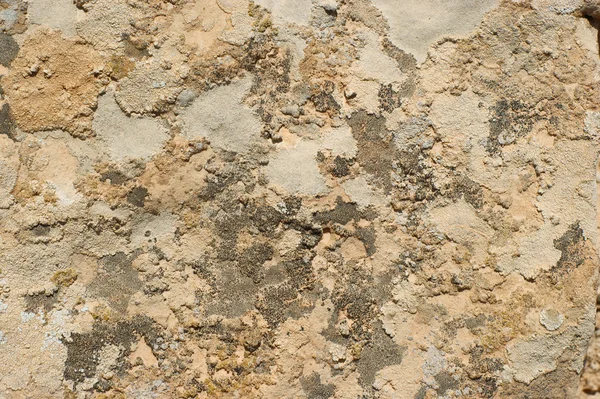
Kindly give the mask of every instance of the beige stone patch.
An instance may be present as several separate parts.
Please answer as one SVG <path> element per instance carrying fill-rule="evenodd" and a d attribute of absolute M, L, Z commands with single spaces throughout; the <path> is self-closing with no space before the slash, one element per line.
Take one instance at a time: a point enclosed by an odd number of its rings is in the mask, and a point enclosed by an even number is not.
<path fill-rule="evenodd" d="M 140 339 L 135 346 L 135 350 L 131 352 L 129 356 L 129 360 L 132 364 L 136 364 L 137 359 L 140 358 L 145 367 L 158 367 L 158 361 L 154 355 L 151 349 L 147 344 L 144 338 L 140 338 Z"/>
<path fill-rule="evenodd" d="M 572 397 L 593 330 L 598 272 L 597 237 L 597 143 L 600 131 L 598 58 L 595 30 L 574 11 L 580 0 L 485 1 L 297 0 L 77 0 L 76 6 L 63 0 L 0 0 L 0 50 L 24 44 L 16 62 L 4 56 L 0 120 L 0 366 L 0 395 L 37 398 L 110 396 L 177 398 L 440 398 Z M 47 68 L 56 57 L 66 66 L 58 73 Z M 587 358 L 588 377 L 600 366 Z M 385 179 L 385 193 L 368 182 Z M 590 377 L 584 391 L 600 392 Z M 89 115 L 77 110 L 89 96 Z M 36 130 L 18 128 L 30 122 Z"/>
<path fill-rule="evenodd" d="M 36 161 L 43 165 L 42 169 L 35 173 L 36 178 L 45 183 L 49 188 L 53 190 L 56 196 L 58 204 L 62 206 L 68 206 L 80 201 L 83 197 L 75 190 L 74 183 L 78 176 L 78 170 L 79 162 L 71 153 L 68 147 L 63 141 L 48 136 L 42 140 L 41 148 L 36 153 Z"/>
<path fill-rule="evenodd" d="M 279 243 L 278 247 L 280 255 L 285 255 L 296 249 L 300 245 L 302 237 L 300 233 L 295 230 L 289 230 L 284 233 L 284 237 Z"/>
<path fill-rule="evenodd" d="M 223 32 L 231 27 L 228 13 L 222 8 L 221 8 L 216 0 L 195 0 L 197 1 L 188 2 L 183 8 L 181 13 L 175 15 L 172 29 L 176 31 L 184 31 L 185 38 L 188 45 L 195 46 L 199 53 L 206 53 L 218 41 L 219 37 Z"/>
<path fill-rule="evenodd" d="M 222 9 L 224 9 L 231 14 L 230 17 L 231 28 L 221 33 L 219 39 L 224 42 L 238 46 L 242 45 L 254 35 L 253 25 L 254 21 L 248 12 L 249 8 L 249 3 L 245 0 L 241 0 L 232 3 L 229 7 L 225 8 L 219 3 Z"/>
<path fill-rule="evenodd" d="M 301 25 L 308 25 L 310 21 L 312 6 L 312 0 L 256 0 L 255 3 L 268 9 L 273 14 L 275 21 L 281 24 L 287 23 Z"/>
<path fill-rule="evenodd" d="M 185 3 L 180 12 L 174 15 L 170 31 L 183 33 L 187 45 L 195 49 L 197 54 L 208 55 L 227 44 L 242 45 L 253 36 L 253 19 L 249 14 L 249 4 L 248 0 L 222 1 L 211 0 L 205 1 L 198 0 Z"/>
<path fill-rule="evenodd" d="M 567 334 L 562 334 L 558 335 L 545 335 L 515 342 L 508 346 L 508 354 L 511 361 L 515 380 L 528 384 L 539 376 L 549 372 L 555 370 L 558 364 L 558 358 L 566 349 L 571 337 Z"/>
<path fill-rule="evenodd" d="M 163 244 L 169 242 L 172 238 L 177 226 L 177 219 L 174 215 L 167 213 L 159 215 L 147 215 L 143 217 L 139 217 L 136 221 L 136 226 L 131 233 L 131 244 L 133 248 L 142 248 L 150 242 L 153 244 L 158 243 Z"/>
<path fill-rule="evenodd" d="M 348 104 L 353 107 L 362 108 L 371 113 L 379 113 L 379 91 L 381 86 L 377 81 L 371 80 L 364 80 L 354 77 L 349 80 L 347 84 L 345 93 L 346 95 Z"/>
<path fill-rule="evenodd" d="M 583 148 L 586 144 L 576 141 L 558 143 L 548 155 L 555 167 L 555 173 L 550 187 L 537 197 L 536 208 L 542 215 L 545 223 L 537 230 L 520 239 L 519 243 L 518 258 L 508 254 L 500 258 L 500 265 L 502 269 L 508 271 L 516 269 L 527 278 L 534 278 L 543 270 L 548 270 L 555 266 L 562 253 L 551 244 L 563 235 L 571 224 L 579 223 L 583 229 L 585 236 L 596 244 L 597 236 L 595 202 L 596 191 L 595 174 L 596 156 L 594 151 L 587 151 Z"/>
<path fill-rule="evenodd" d="M 28 159 L 27 167 L 20 167 L 13 193 L 18 200 L 26 202 L 31 201 L 40 201 L 62 207 L 66 207 L 76 204 L 83 198 L 77 191 L 74 184 L 78 177 L 79 162 L 62 139 L 65 133 L 59 131 L 48 133 L 44 132 L 27 136 L 20 150 L 21 159 Z"/>
<path fill-rule="evenodd" d="M 360 78 L 364 80 L 374 80 L 382 84 L 398 84 L 403 82 L 406 78 L 399 68 L 396 61 L 382 52 L 380 48 L 379 37 L 375 32 L 370 32 L 364 35 L 365 46 L 359 51 L 358 60 L 353 64 L 356 68 L 353 68 L 355 74 Z"/>
<path fill-rule="evenodd" d="M 473 248 L 475 259 L 485 258 L 488 242 L 493 237 L 494 231 L 486 222 L 477 215 L 473 207 L 462 199 L 455 203 L 444 207 L 434 208 L 429 211 L 430 217 L 440 231 L 447 235 L 450 239 L 456 242 Z"/>
<path fill-rule="evenodd" d="M 189 162 L 183 163 L 177 163 L 169 167 L 169 173 L 165 175 L 165 165 L 159 160 L 148 162 L 145 172 L 140 179 L 142 183 L 148 190 L 150 204 L 154 207 L 176 208 L 183 200 L 193 197 L 196 192 L 206 185 L 205 176 L 208 174 L 203 170 L 199 170 L 206 159 L 194 159 Z"/>
<path fill-rule="evenodd" d="M 387 203 L 382 198 L 381 194 L 369 185 L 364 176 L 360 176 L 356 178 L 348 180 L 342 184 L 344 190 L 352 200 L 358 204 L 360 208 L 365 208 L 369 206 L 383 206 Z"/>
<path fill-rule="evenodd" d="M 389 366 L 377 373 L 375 381 L 376 386 L 380 387 L 384 395 L 401 399 L 413 399 L 417 394 L 421 386 L 421 382 L 422 374 L 414 371 L 421 370 L 423 363 L 423 359 L 420 351 L 413 351 L 406 352 L 400 365 Z"/>
<path fill-rule="evenodd" d="M 17 148 L 16 144 L 6 136 L 1 135 L 0 138 L 0 209 L 8 208 L 13 202 L 14 199 L 12 193 L 13 188 L 17 180 L 19 160 Z"/>
<path fill-rule="evenodd" d="M 340 252 L 346 261 L 355 260 L 361 259 L 366 257 L 367 253 L 364 245 L 361 241 L 354 237 L 350 237 L 344 241 L 340 247 Z"/>

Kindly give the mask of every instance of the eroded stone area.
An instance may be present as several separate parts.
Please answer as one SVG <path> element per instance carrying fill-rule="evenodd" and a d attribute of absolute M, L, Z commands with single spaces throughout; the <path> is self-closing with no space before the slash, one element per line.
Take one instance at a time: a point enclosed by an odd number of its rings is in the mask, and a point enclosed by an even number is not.
<path fill-rule="evenodd" d="M 0 398 L 559 398 L 592 397 L 600 392 L 598 346 L 594 331 L 598 267 L 598 209 L 597 186 L 600 68 L 593 2 L 548 0 L 490 1 L 292 0 L 119 0 L 33 1 L 0 0 L 0 371 Z"/>

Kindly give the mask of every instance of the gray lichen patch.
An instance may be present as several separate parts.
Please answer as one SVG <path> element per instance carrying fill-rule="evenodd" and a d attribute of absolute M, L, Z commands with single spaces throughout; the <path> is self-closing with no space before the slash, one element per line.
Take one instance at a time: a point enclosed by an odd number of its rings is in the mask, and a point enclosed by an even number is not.
<path fill-rule="evenodd" d="M 280 150 L 270 161 L 266 169 L 266 173 L 271 183 L 284 188 L 288 193 L 292 194 L 311 195 L 311 196 L 324 194 L 328 191 L 325 179 L 321 174 L 316 159 L 319 146 L 318 142 L 307 140 L 302 140 L 292 148 Z"/>
<path fill-rule="evenodd" d="M 551 309 L 545 309 L 540 312 L 539 318 L 540 322 L 547 330 L 552 331 L 556 330 L 560 328 L 564 322 L 564 316 L 556 310 L 549 308 Z"/>
<path fill-rule="evenodd" d="M 150 118 L 130 117 L 124 114 L 116 102 L 111 92 L 99 98 L 98 109 L 95 114 L 92 127 L 100 143 L 106 150 L 111 160 L 119 162 L 128 159 L 140 159 L 145 160 L 160 151 L 168 137 L 167 131 L 160 121 Z"/>
<path fill-rule="evenodd" d="M 395 7 L 393 3 L 383 0 L 374 0 L 374 5 L 378 7 L 390 25 L 390 34 L 392 42 L 399 48 L 413 54 L 419 63 L 424 62 L 427 56 L 427 49 L 431 44 L 445 36 L 458 36 L 468 34 L 481 20 L 485 13 L 489 11 L 498 4 L 495 0 L 477 1 L 473 0 L 465 1 L 454 1 L 442 3 L 424 5 L 420 2 L 411 0 L 404 3 L 402 7 Z"/>
<path fill-rule="evenodd" d="M 183 127 L 185 135 L 191 139 L 203 137 L 207 139 L 216 147 L 228 151 L 243 152 L 247 151 L 252 142 L 258 139 L 261 132 L 261 123 L 255 113 L 248 107 L 243 104 L 243 99 L 247 95 L 252 83 L 251 77 L 223 86 L 217 87 L 199 96 L 182 114 Z"/>
<path fill-rule="evenodd" d="M 77 20 L 81 18 L 82 14 L 71 1 L 65 0 L 35 0 L 29 2 L 27 11 L 30 24 L 37 25 L 59 30 L 67 37 L 76 35 L 76 30 L 75 25 Z"/>

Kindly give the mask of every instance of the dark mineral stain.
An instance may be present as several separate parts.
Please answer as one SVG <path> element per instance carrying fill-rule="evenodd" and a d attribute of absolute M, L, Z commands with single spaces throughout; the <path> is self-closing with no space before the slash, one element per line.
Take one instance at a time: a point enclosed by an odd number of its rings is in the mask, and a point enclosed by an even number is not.
<path fill-rule="evenodd" d="M 368 114 L 366 111 L 362 110 L 352 114 L 348 121 L 354 137 L 358 143 L 358 151 L 357 160 L 361 167 L 374 178 L 374 182 L 388 194 L 390 193 L 392 186 L 392 182 L 391 175 L 393 162 L 397 159 L 397 152 L 392 142 L 393 135 L 387 129 L 385 125 L 386 118 Z"/>
<path fill-rule="evenodd" d="M 484 201 L 483 194 L 483 190 L 480 185 L 475 182 L 466 176 L 459 176 L 454 179 L 452 183 L 451 192 L 450 197 L 454 199 L 462 198 L 476 209 L 480 209 L 483 205 Z"/>
<path fill-rule="evenodd" d="M 498 373 L 503 369 L 505 365 L 501 359 L 490 357 L 486 350 L 482 346 L 478 345 L 469 350 L 469 355 L 470 357 L 468 366 L 465 369 L 469 377 L 473 380 L 478 381 L 478 388 L 481 388 L 483 392 L 488 392 L 482 396 L 488 398 L 492 398 L 496 388 L 496 381 Z"/>
<path fill-rule="evenodd" d="M 480 330 L 481 328 L 485 326 L 488 319 L 487 315 L 482 314 L 472 317 L 468 317 L 464 319 L 465 326 L 474 334 L 476 334 L 481 331 Z"/>
<path fill-rule="evenodd" d="M 218 262 L 218 264 L 208 268 L 208 273 L 214 276 L 214 290 L 212 294 L 200 293 L 199 299 L 204 303 L 207 315 L 223 315 L 227 317 L 239 317 L 248 311 L 253 309 L 256 301 L 256 296 L 258 292 L 259 288 L 250 277 L 244 276 L 240 271 L 239 267 L 233 262 Z M 219 270 L 214 270 L 217 266 Z"/>
<path fill-rule="evenodd" d="M 375 254 L 377 250 L 377 248 L 375 244 L 376 240 L 376 234 L 375 229 L 373 225 L 363 228 L 358 228 L 356 232 L 357 238 L 362 241 L 365 246 L 366 250 L 368 256 L 371 256 Z"/>
<path fill-rule="evenodd" d="M 319 112 L 328 112 L 332 114 L 339 112 L 340 106 L 335 100 L 332 94 L 335 88 L 335 84 L 330 81 L 326 81 L 322 86 L 314 88 L 311 100 L 315 106 L 315 109 Z"/>
<path fill-rule="evenodd" d="M 387 38 L 383 40 L 382 47 L 383 51 L 389 56 L 395 60 L 400 70 L 406 74 L 408 78 L 402 85 L 396 94 L 400 98 L 407 98 L 411 97 L 416 89 L 416 60 L 413 55 L 409 54 L 392 44 L 393 43 Z"/>
<path fill-rule="evenodd" d="M 339 196 L 336 200 L 336 206 L 332 209 L 315 213 L 314 220 L 318 223 L 324 225 L 331 224 L 343 226 L 352 221 L 357 222 L 362 219 L 369 220 L 373 220 L 378 215 L 370 208 L 360 211 L 355 203 L 345 203 Z M 356 228 L 355 236 L 363 242 L 369 256 L 373 255 L 377 251 L 375 243 L 376 234 L 373 226 Z M 318 235 L 313 237 L 321 239 L 322 232 Z"/>
<path fill-rule="evenodd" d="M 136 316 L 129 320 L 116 323 L 102 322 L 96 322 L 90 332 L 82 333 L 72 333 L 69 340 L 63 342 L 67 349 L 67 358 L 65 363 L 64 378 L 77 383 L 81 383 L 87 378 L 94 378 L 99 361 L 99 353 L 107 345 L 116 345 L 123 349 L 117 361 L 117 369 L 121 371 L 127 367 L 127 357 L 132 343 L 138 340 L 138 335 L 143 336 L 150 347 L 155 347 L 159 334 L 151 319 L 145 316 Z"/>
<path fill-rule="evenodd" d="M 494 155 L 499 153 L 503 145 L 513 143 L 516 139 L 525 135 L 531 131 L 535 120 L 529 115 L 530 107 L 517 100 L 499 100 L 491 109 L 492 117 L 489 122 L 490 124 L 490 133 L 486 145 L 486 149 L 490 154 Z"/>
<path fill-rule="evenodd" d="M 284 213 L 288 216 L 295 216 L 298 212 L 300 209 L 302 205 L 302 199 L 297 197 L 296 197 L 291 196 L 284 199 L 284 203 L 285 207 Z"/>
<path fill-rule="evenodd" d="M 303 314 L 298 303 L 298 289 L 288 284 L 282 284 L 277 286 L 270 286 L 265 288 L 261 294 L 261 299 L 257 300 L 256 307 L 273 329 L 290 317 L 299 317 Z"/>
<path fill-rule="evenodd" d="M 353 326 L 355 333 L 359 335 L 363 333 L 365 328 L 376 315 L 376 301 L 373 296 L 372 281 L 368 278 L 356 272 L 350 272 L 344 281 L 339 281 L 336 286 L 332 295 L 332 301 L 338 310 L 345 310 L 349 318 L 354 321 Z"/>
<path fill-rule="evenodd" d="M 240 66 L 248 71 L 256 73 L 255 82 L 251 91 L 262 90 L 275 97 L 279 93 L 285 93 L 289 91 L 290 85 L 290 74 L 292 62 L 292 56 L 290 52 L 279 53 L 279 57 L 273 55 L 279 52 L 275 51 L 278 46 L 270 35 L 258 33 L 243 46 L 242 53 L 243 55 L 240 61 Z"/>
<path fill-rule="evenodd" d="M 15 124 L 10 108 L 8 104 L 3 104 L 0 110 L 0 133 L 8 136 L 9 138 L 14 139 Z"/>
<path fill-rule="evenodd" d="M 41 308 L 46 314 L 50 312 L 58 299 L 56 294 L 48 296 L 43 293 L 32 296 L 28 294 L 25 298 L 25 309 L 27 312 L 36 313 Z"/>
<path fill-rule="evenodd" d="M 127 197 L 127 201 L 131 204 L 138 207 L 144 207 L 145 202 L 146 198 L 148 195 L 148 190 L 144 187 L 139 186 L 134 188 L 128 193 Z"/>
<path fill-rule="evenodd" d="M 44 236 L 49 234 L 51 230 L 51 226 L 39 224 L 34 227 L 31 230 L 32 235 L 37 237 Z"/>
<path fill-rule="evenodd" d="M 510 384 L 502 384 L 500 389 L 495 396 L 483 396 L 487 398 L 497 397 L 521 399 L 552 399 L 577 398 L 577 389 L 579 378 L 576 372 L 568 370 L 566 366 L 562 365 L 558 369 L 541 376 L 532 381 L 529 385 L 522 383 L 514 382 Z M 495 392 L 499 388 L 494 385 L 489 388 Z"/>
<path fill-rule="evenodd" d="M 338 156 L 336 156 L 333 163 L 334 163 L 332 171 L 333 176 L 338 177 L 342 177 L 347 176 L 350 172 L 350 167 L 354 162 L 353 160 L 349 160 L 345 158 Z"/>
<path fill-rule="evenodd" d="M 391 84 L 386 85 L 381 85 L 378 95 L 379 99 L 380 106 L 384 111 L 392 113 L 391 112 L 402 105 L 402 93 L 394 90 Z"/>
<path fill-rule="evenodd" d="M 579 11 L 581 16 L 585 18 L 590 22 L 591 26 L 595 28 L 598 32 L 597 33 L 597 39 L 600 44 L 600 3 L 592 1 L 589 1 L 584 3 Z"/>
<path fill-rule="evenodd" d="M 398 66 L 402 72 L 406 73 L 410 73 L 416 71 L 416 60 L 413 55 L 409 54 L 395 46 L 389 39 L 385 38 L 382 44 L 382 48 L 385 53 L 392 58 L 395 59 Z"/>
<path fill-rule="evenodd" d="M 290 284 L 298 289 L 308 286 L 313 279 L 313 271 L 311 262 L 315 255 L 309 251 L 296 251 L 296 259 L 289 261 L 282 262 L 283 268 L 289 278 Z"/>
<path fill-rule="evenodd" d="M 316 372 L 308 376 L 302 377 L 300 380 L 301 385 L 308 399 L 327 399 L 332 397 L 335 393 L 335 386 L 332 384 L 323 384 L 320 375 L 316 373 Z"/>
<path fill-rule="evenodd" d="M 314 217 L 315 221 L 322 224 L 333 223 L 344 225 L 353 220 L 353 221 L 357 222 L 362 219 L 372 220 L 376 217 L 375 213 L 368 210 L 363 212 L 359 211 L 357 205 L 353 203 L 347 203 L 343 201 L 341 197 L 337 197 L 336 202 L 336 207 L 332 210 L 317 212 Z"/>
<path fill-rule="evenodd" d="M 317 298 L 310 298 L 305 294 L 301 300 L 298 296 L 314 290 L 314 279 L 312 265 L 312 259 L 315 255 L 310 251 L 305 249 L 303 250 L 296 250 L 294 254 L 294 259 L 282 262 L 276 267 L 283 273 L 278 273 L 269 279 L 284 277 L 283 282 L 273 285 L 267 286 L 261 289 L 258 301 L 256 303 L 256 307 L 271 326 L 275 327 L 288 318 L 299 318 L 314 307 L 314 300 Z"/>
<path fill-rule="evenodd" d="M 19 51 L 19 46 L 12 36 L 4 33 L 0 33 L 0 64 L 6 67 L 10 67 L 11 63 L 17 55 Z"/>
<path fill-rule="evenodd" d="M 247 249 L 242 253 L 241 253 L 238 261 L 238 265 L 243 275 L 252 279 L 255 284 L 259 284 L 264 278 L 263 264 L 268 260 L 272 259 L 274 251 L 270 245 L 266 244 L 254 244 Z"/>
<path fill-rule="evenodd" d="M 235 162 L 237 158 L 235 156 L 229 160 L 226 160 L 227 163 L 220 169 L 213 166 L 209 163 L 205 169 L 211 173 L 207 178 L 205 187 L 199 194 L 198 198 L 203 201 L 213 200 L 222 194 L 226 192 L 229 187 L 241 181 L 250 189 L 254 187 L 254 183 L 251 179 L 252 173 L 247 168 L 241 167 L 239 162 Z M 223 156 L 228 155 L 224 153 Z"/>
<path fill-rule="evenodd" d="M 444 395 L 448 390 L 455 390 L 458 386 L 458 382 L 450 373 L 446 372 L 441 372 L 434 376 L 434 378 L 438 385 L 437 393 L 440 395 Z"/>
<path fill-rule="evenodd" d="M 318 244 L 322 237 L 323 231 L 320 229 L 311 228 L 313 229 L 306 229 L 302 232 L 301 247 L 308 249 L 314 248 Z"/>
<path fill-rule="evenodd" d="M 414 399 L 425 399 L 427 394 L 427 388 L 426 386 L 422 386 L 416 394 Z"/>
<path fill-rule="evenodd" d="M 250 216 L 250 221 L 255 228 L 264 233 L 272 233 L 277 227 L 284 219 L 284 215 L 278 210 L 273 207 L 266 205 L 259 205 L 250 210 L 249 214 Z"/>
<path fill-rule="evenodd" d="M 422 156 L 422 152 L 419 146 L 415 145 L 408 148 L 398 152 L 398 157 L 397 159 L 398 165 L 401 169 L 403 174 L 408 175 L 418 175 L 422 168 L 421 164 Z"/>
<path fill-rule="evenodd" d="M 283 202 L 274 206 L 269 205 L 262 199 L 240 201 L 237 194 L 232 194 L 231 186 L 240 181 L 252 192 L 255 183 L 249 177 L 252 173 L 245 173 L 243 168 L 229 166 L 229 162 L 223 166 L 214 170 L 206 188 L 199 196 L 200 206 L 210 200 L 219 207 L 215 218 L 205 222 L 214 230 L 216 237 L 214 244 L 217 256 L 211 261 L 205 261 L 201 267 L 194 268 L 211 282 L 212 292 L 198 294 L 198 299 L 204 304 L 207 314 L 220 314 L 229 317 L 238 317 L 255 307 L 264 314 L 271 325 L 277 324 L 287 317 L 304 313 L 304 309 L 294 302 L 299 287 L 304 286 L 309 279 L 305 265 L 300 262 L 293 267 L 289 267 L 287 262 L 295 262 L 296 257 L 288 255 L 284 261 L 265 269 L 264 264 L 274 256 L 274 250 L 269 241 L 278 239 L 282 228 L 294 228 L 302 232 L 307 239 L 297 250 L 302 258 L 307 248 L 316 245 L 321 236 L 308 241 L 308 237 L 317 237 L 309 227 L 294 219 L 302 204 L 301 198 L 286 197 Z M 255 237 L 254 244 L 244 249 L 240 249 L 238 243 L 240 233 L 250 234 Z M 309 263 L 313 256 L 307 256 Z"/>
<path fill-rule="evenodd" d="M 586 239 L 583 234 L 583 230 L 578 222 L 572 224 L 560 238 L 554 240 L 554 247 L 561 251 L 561 256 L 556 265 L 551 270 L 551 272 L 557 272 L 561 274 L 565 274 L 581 265 L 586 260 L 585 247 Z"/>
<path fill-rule="evenodd" d="M 360 384 L 367 389 L 371 389 L 373 383 L 377 372 L 385 367 L 401 363 L 406 349 L 398 345 L 385 333 L 380 325 L 377 325 L 370 341 L 363 349 L 357 364 L 357 369 L 360 374 Z"/>
<path fill-rule="evenodd" d="M 497 378 L 491 377 L 486 377 L 479 380 L 478 383 L 477 388 L 481 390 L 481 396 L 486 399 L 494 398 L 494 396 L 498 388 L 498 382 Z M 500 370 L 503 368 L 501 365 Z"/>
<path fill-rule="evenodd" d="M 106 299 L 114 310 L 124 313 L 126 311 L 130 297 L 136 292 L 141 289 L 143 285 L 138 277 L 138 273 L 132 266 L 132 262 L 137 256 L 137 252 L 129 256 L 122 252 L 119 252 L 114 255 L 108 255 L 100 258 L 99 262 L 100 268 L 97 276 L 88 288 L 90 293 Z"/>
<path fill-rule="evenodd" d="M 105 181 L 110 180 L 111 185 L 121 185 L 127 181 L 128 177 L 121 172 L 116 170 L 112 170 L 102 174 L 100 179 L 101 181 Z"/>

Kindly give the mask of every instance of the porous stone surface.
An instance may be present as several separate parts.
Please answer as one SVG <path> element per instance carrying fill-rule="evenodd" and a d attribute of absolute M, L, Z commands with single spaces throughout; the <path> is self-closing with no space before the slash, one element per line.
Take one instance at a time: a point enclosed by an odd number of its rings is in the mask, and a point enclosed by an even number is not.
<path fill-rule="evenodd" d="M 595 332 L 598 273 L 598 164 L 600 129 L 599 3 L 579 0 L 59 0 L 0 0 L 0 398 L 333 398 L 600 398 L 600 333 Z"/>

